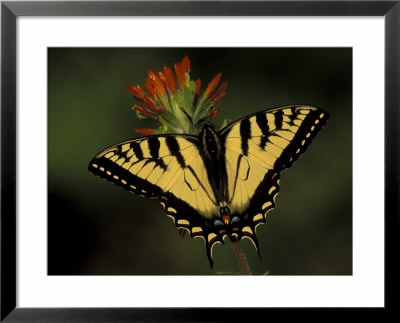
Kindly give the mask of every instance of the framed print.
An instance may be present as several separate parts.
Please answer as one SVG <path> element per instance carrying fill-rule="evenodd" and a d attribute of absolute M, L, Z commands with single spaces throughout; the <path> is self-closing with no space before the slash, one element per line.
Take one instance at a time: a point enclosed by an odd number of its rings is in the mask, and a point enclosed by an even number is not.
<path fill-rule="evenodd" d="M 211 186 L 216 185 L 203 169 L 203 164 L 192 162 L 190 174 L 183 173 L 183 188 L 179 186 L 179 169 L 174 160 L 181 164 L 188 164 L 196 151 L 180 149 L 173 161 L 163 153 L 163 143 L 168 152 L 178 145 L 182 134 L 194 135 L 193 140 L 205 124 L 211 124 L 222 133 L 222 126 L 264 109 L 264 105 L 273 107 L 288 106 L 289 102 L 311 102 L 324 110 L 310 110 L 315 116 L 325 114 L 339 121 L 329 122 L 334 142 L 322 145 L 330 150 L 315 152 L 327 174 L 316 176 L 325 179 L 309 186 L 337 188 L 335 192 L 325 190 L 322 195 L 335 197 L 330 203 L 326 197 L 312 195 L 313 205 L 318 200 L 324 200 L 323 209 L 313 212 L 321 222 L 321 213 L 326 213 L 326 209 L 342 209 L 343 219 L 339 221 L 338 214 L 327 215 L 325 219 L 335 218 L 339 228 L 340 234 L 331 234 L 340 240 L 332 242 L 324 241 L 334 247 L 329 251 L 322 244 L 323 239 L 318 239 L 328 259 L 324 260 L 322 256 L 301 254 L 299 258 L 320 259 L 319 266 L 307 265 L 305 260 L 299 262 L 288 255 L 282 258 L 290 263 L 278 265 L 280 257 L 273 252 L 283 253 L 287 248 L 284 243 L 277 249 L 274 245 L 274 233 L 262 234 L 263 218 L 255 217 L 263 210 L 249 211 L 253 220 L 232 227 L 233 232 L 247 232 L 239 245 L 248 259 L 245 269 L 259 276 L 267 272 L 276 275 L 352 275 L 352 269 L 352 188 L 351 173 L 352 75 L 352 48 L 204 48 L 73 48 L 57 47 L 48 49 L 48 165 L 49 169 L 48 184 L 48 275 L 198 275 L 235 274 L 243 272 L 227 242 L 228 248 L 218 245 L 224 235 L 231 227 L 221 227 L 214 231 L 212 223 L 199 221 L 206 213 L 208 199 L 211 206 L 216 194 L 211 192 Z M 164 77 L 173 73 L 180 75 L 180 66 L 187 68 L 186 86 L 170 77 L 167 92 L 154 93 L 154 98 L 150 101 L 149 83 L 156 72 L 142 71 L 146 78 L 146 90 L 136 84 L 120 87 L 121 75 L 130 71 L 138 71 L 145 61 L 152 57 L 154 62 L 176 57 L 181 58 L 174 65 L 174 72 L 166 64 L 160 75 Z M 160 171 L 151 167 L 147 175 L 146 152 L 149 144 L 141 142 L 140 147 L 131 142 L 136 152 L 127 150 L 129 161 L 133 155 L 143 156 L 143 169 L 137 174 L 150 184 L 159 188 L 148 186 L 149 192 L 135 191 L 136 186 L 143 188 L 144 183 L 124 174 L 124 170 L 134 166 L 140 167 L 141 162 L 125 165 L 117 156 L 109 152 L 95 156 L 100 151 L 118 142 L 132 139 L 134 131 L 141 140 L 150 139 L 155 142 L 158 151 Z M 301 214 L 311 212 L 304 209 L 297 214 L 289 213 L 295 217 L 282 226 L 287 233 L 285 240 L 291 244 L 297 240 L 297 254 L 310 247 L 300 247 L 300 242 L 309 244 L 314 238 L 304 241 L 304 231 L 297 229 L 300 235 L 297 239 L 293 232 L 289 234 L 290 223 L 296 223 L 297 228 L 303 225 L 294 219 L 303 218 L 306 227 L 313 227 L 312 220 Z M 260 161 L 251 167 L 251 161 L 243 163 L 236 161 L 236 144 L 230 148 L 230 140 L 226 139 L 227 174 L 252 173 L 251 168 L 257 168 Z M 138 196 L 132 203 L 141 211 L 137 212 L 124 202 L 126 192 L 121 193 L 118 186 L 138 194 L 159 194 L 158 190 L 175 193 L 170 205 L 167 197 L 169 193 L 161 193 L 161 207 Z M 104 105 L 87 99 L 92 88 L 96 93 L 89 96 L 95 99 L 98 91 L 102 92 L 112 87 L 119 88 L 127 99 L 117 111 L 118 102 L 112 97 L 110 104 Z M 259 204 L 271 207 L 274 200 L 282 207 L 291 205 L 289 199 L 294 203 L 302 204 L 300 191 L 296 191 L 285 201 L 281 202 L 284 191 L 276 198 L 278 183 L 266 188 L 272 195 L 265 200 L 263 193 Z M 89 225 L 88 231 L 80 233 L 75 227 L 81 219 L 85 219 L 84 214 L 94 214 L 100 227 L 117 225 L 122 227 L 109 230 L 93 229 L 94 224 Z M 102 127 L 110 124 L 110 119 L 118 119 L 125 110 L 127 124 L 116 123 L 114 130 L 108 130 L 117 135 L 111 141 L 107 138 L 99 139 Z M 320 126 L 326 121 L 323 117 L 318 123 L 309 126 L 310 134 L 305 133 L 300 143 L 315 134 L 312 146 L 318 147 L 318 137 L 329 131 Z M 233 205 L 229 209 L 230 218 L 235 219 L 234 202 L 241 206 L 235 191 L 243 190 L 239 195 L 252 194 L 251 187 L 240 187 L 238 182 L 230 192 Z M 197 82 L 199 95 L 185 101 L 180 100 L 189 85 Z M 112 73 L 120 75 L 115 78 L 111 75 L 105 75 L 104 69 L 96 76 L 97 65 L 106 65 L 111 60 L 120 64 L 113 63 Z M 303 97 L 301 93 L 314 91 L 321 94 L 327 86 L 329 90 L 323 101 L 311 96 Z M 114 231 L 123 240 L 114 243 L 117 250 L 108 250 L 113 248 L 106 237 Z M 293 113 L 309 109 L 305 105 L 285 108 L 278 111 Z M 328 157 L 332 164 L 323 161 L 323 157 L 336 150 L 342 150 L 341 158 Z M 212 107 L 207 107 L 209 99 L 201 96 L 201 82 L 205 92 L 216 99 Z M 231 92 L 242 92 L 242 102 L 229 102 Z M 305 177 L 311 177 L 316 167 L 310 161 L 310 169 L 302 168 Z M 90 73 L 92 78 L 79 83 L 75 77 L 82 73 Z M 198 119 L 197 123 L 188 122 L 181 109 L 175 110 L 174 105 L 187 110 L 190 119 Z M 264 127 L 274 128 L 273 121 L 259 114 L 259 124 L 263 118 L 268 122 Z M 279 79 L 287 80 L 283 88 L 277 89 L 273 84 Z M 69 236 L 74 231 L 76 247 L 72 247 Z M 169 183 L 175 179 L 180 192 L 175 191 Z M 76 204 L 82 215 L 66 206 Z M 267 168 L 274 164 L 278 167 L 279 158 L 276 162 L 272 156 Z M 258 150 L 251 152 L 251 141 L 248 146 L 248 154 L 254 157 Z M 267 145 L 272 151 L 262 159 L 267 160 L 272 153 L 280 153 Z M 306 76 L 308 84 L 301 90 L 301 82 Z M 103 82 L 108 79 L 103 91 L 96 80 Z M 95 115 L 104 116 L 103 120 L 92 122 Z M 96 191 L 96 186 L 112 190 L 107 192 Z M 282 171 L 281 183 L 283 191 L 286 177 Z M 75 89 L 81 89 L 82 96 L 71 94 Z M 117 185 L 113 187 L 98 177 L 107 179 Z M 306 179 L 294 179 L 294 183 L 286 186 L 294 187 L 296 181 L 307 182 Z M 153 223 L 150 227 L 141 225 L 138 218 L 147 223 Z M 254 197 L 248 196 L 256 205 L 257 193 L 255 189 Z M 288 140 L 294 140 L 289 133 L 282 132 Z M 179 201 L 188 203 L 192 199 L 191 205 L 179 206 Z M 164 203 L 166 213 L 171 217 L 162 217 Z M 88 210 L 84 210 L 84 204 L 91 200 Z M 153 116 L 158 113 L 163 126 Z M 78 184 L 87 188 L 83 191 L 77 190 Z M 188 234 L 181 237 L 178 233 L 179 229 Z M 99 177 L 87 176 L 88 166 L 91 173 Z M 59 208 L 60 203 L 64 205 L 65 215 Z M 157 105 L 159 95 L 165 101 Z M 175 137 L 164 136 L 179 131 Z M 242 84 L 237 79 L 246 75 Z M 70 221 L 72 214 L 77 214 L 75 220 Z M 255 122 L 252 133 L 257 135 Z M 158 86 L 158 79 L 154 79 L 154 87 Z M 205 117 L 197 117 L 196 113 L 203 113 Z M 79 135 L 69 133 L 74 128 Z M 340 258 L 332 257 L 335 253 L 341 254 Z M 124 135 L 119 129 L 128 129 Z M 258 101 L 263 102 L 262 106 L 256 106 Z M 131 264 L 126 264 L 126 259 L 131 259 Z M 273 93 L 285 92 L 274 97 Z M 196 101 L 206 103 L 197 106 Z M 115 258 L 120 252 L 121 260 Z M 212 109 L 214 115 L 207 116 Z M 185 147 L 186 142 L 182 140 L 181 145 Z M 338 195 L 348 197 L 336 199 Z M 259 234 L 254 232 L 256 224 Z M 94 241 L 98 239 L 104 247 Z M 129 228 L 125 235 L 123 228 Z M 101 236 L 89 238 L 92 234 Z M 134 222 L 124 223 L 123 219 Z M 203 108 L 204 112 L 194 112 Z M 331 264 L 324 268 L 323 263 Z M 271 262 L 277 266 L 272 269 Z M 298 125 L 303 117 L 299 116 Z M 266 175 L 260 170 L 261 177 Z M 127 84 L 131 78 L 125 78 Z M 341 128 L 335 129 L 335 123 Z M 77 179 L 71 179 L 75 173 Z M 193 197 L 184 197 L 192 193 Z M 115 167 L 109 162 L 116 162 Z M 79 264 L 79 257 L 84 261 Z M 165 231 L 156 229 L 164 227 Z M 252 85 L 248 88 L 249 79 Z M 171 121 L 174 115 L 177 120 Z M 187 185 L 189 192 L 184 191 Z M 263 240 L 268 236 L 270 241 Z M 201 76 L 196 80 L 196 74 Z M 108 161 L 103 160 L 103 154 Z M 126 245 L 126 251 L 121 250 Z M 118 65 L 121 73 L 117 72 Z M 103 165 L 104 161 L 110 166 Z M 77 256 L 81 251 L 82 257 Z"/>
<path fill-rule="evenodd" d="M 1 319 L 5 321 L 143 321 L 195 320 L 230 321 L 239 316 L 274 308 L 393 308 L 390 292 L 396 282 L 391 262 L 398 246 L 398 212 L 397 197 L 399 78 L 399 1 L 376 1 L 252 2 L 230 1 L 20 2 L 2 1 L 2 115 L 1 280 Z"/>

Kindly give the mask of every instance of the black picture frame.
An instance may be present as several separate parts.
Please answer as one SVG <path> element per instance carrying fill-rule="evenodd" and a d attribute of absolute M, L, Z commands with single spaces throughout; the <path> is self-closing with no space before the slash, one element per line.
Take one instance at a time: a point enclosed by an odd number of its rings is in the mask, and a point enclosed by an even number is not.
<path fill-rule="evenodd" d="M 16 307 L 17 294 L 16 275 L 16 164 L 16 39 L 17 35 L 16 20 L 19 16 L 384 16 L 385 22 L 385 216 L 385 308 L 376 310 L 380 316 L 382 310 L 395 310 L 399 276 L 394 262 L 399 253 L 399 204 L 397 200 L 399 196 L 399 129 L 398 125 L 400 106 L 400 0 L 392 1 L 382 0 L 378 1 L 85 1 L 62 2 L 52 1 L 37 2 L 33 1 L 5 1 L 1 3 L 1 305 L 1 322 L 77 322 L 96 321 L 103 322 L 154 321 L 235 321 L 245 317 L 258 317 L 265 314 L 266 309 L 222 308 L 207 309 L 203 308 L 24 308 Z M 234 297 L 245 297 L 238 295 Z"/>

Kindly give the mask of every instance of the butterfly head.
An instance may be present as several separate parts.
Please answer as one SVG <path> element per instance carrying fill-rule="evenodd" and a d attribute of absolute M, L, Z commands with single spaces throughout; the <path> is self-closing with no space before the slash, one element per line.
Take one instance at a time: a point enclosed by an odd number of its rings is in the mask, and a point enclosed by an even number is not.
<path fill-rule="evenodd" d="M 202 128 L 202 131 L 200 131 L 204 134 L 209 133 L 215 133 L 215 129 L 213 125 L 206 123 L 205 123 Z"/>

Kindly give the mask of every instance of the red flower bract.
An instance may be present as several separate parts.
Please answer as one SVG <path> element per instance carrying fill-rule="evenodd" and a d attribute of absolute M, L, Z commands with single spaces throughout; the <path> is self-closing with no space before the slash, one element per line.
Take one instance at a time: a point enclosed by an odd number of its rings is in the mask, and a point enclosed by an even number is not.
<path fill-rule="evenodd" d="M 150 135 L 155 133 L 154 129 L 148 128 L 143 128 L 141 129 L 135 129 L 135 133 L 136 132 L 143 135 Z"/>
<path fill-rule="evenodd" d="M 182 88 L 185 81 L 185 73 L 187 73 L 190 69 L 191 62 L 187 56 L 185 56 L 180 64 L 178 63 L 175 64 L 175 70 L 178 80 L 178 82 L 181 88 Z"/>

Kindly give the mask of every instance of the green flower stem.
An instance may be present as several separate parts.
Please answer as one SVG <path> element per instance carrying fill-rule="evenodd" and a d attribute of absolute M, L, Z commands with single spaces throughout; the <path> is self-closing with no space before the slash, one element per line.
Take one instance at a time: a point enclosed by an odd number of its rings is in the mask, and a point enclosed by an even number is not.
<path fill-rule="evenodd" d="M 234 250 L 235 255 L 242 272 L 242 274 L 247 275 L 252 275 L 250 268 L 246 259 L 240 246 L 239 245 L 238 241 L 232 241 L 232 245 Z"/>

